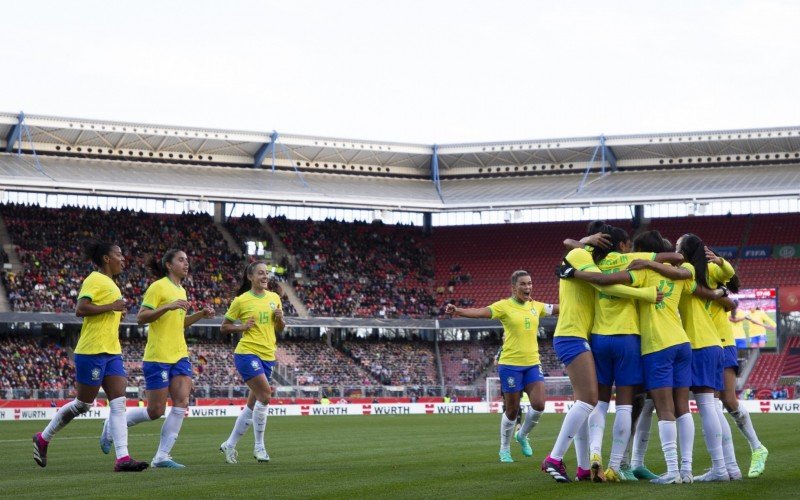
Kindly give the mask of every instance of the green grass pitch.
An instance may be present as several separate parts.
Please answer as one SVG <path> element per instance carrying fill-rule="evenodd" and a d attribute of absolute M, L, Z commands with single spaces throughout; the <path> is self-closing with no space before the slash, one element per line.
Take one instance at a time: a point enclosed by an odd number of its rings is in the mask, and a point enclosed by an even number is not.
<path fill-rule="evenodd" d="M 512 448 L 514 464 L 500 464 L 497 459 L 499 415 L 422 415 L 400 416 L 270 417 L 267 429 L 267 448 L 273 461 L 261 465 L 252 458 L 253 436 L 250 430 L 238 445 L 240 464 L 227 465 L 217 449 L 233 427 L 233 418 L 188 418 L 172 454 L 176 460 L 187 465 L 186 470 L 150 470 L 136 474 L 112 473 L 113 456 L 102 455 L 97 444 L 101 421 L 75 421 L 51 442 L 47 469 L 40 469 L 32 459 L 31 436 L 47 422 L 0 422 L 0 496 L 7 498 L 28 497 L 202 498 L 219 497 L 452 498 L 507 498 L 529 496 L 548 498 L 596 498 L 600 495 L 615 498 L 682 498 L 691 496 L 710 498 L 792 498 L 800 488 L 800 415 L 753 415 L 753 422 L 770 453 L 765 476 L 731 483 L 657 486 L 645 482 L 616 484 L 557 484 L 539 471 L 539 464 L 555 440 L 563 415 L 546 414 L 532 434 L 534 458 L 524 458 L 515 442 Z M 130 452 L 137 459 L 150 461 L 157 445 L 161 422 L 141 424 L 130 430 Z M 697 428 L 694 455 L 695 474 L 710 466 L 697 415 Z M 655 422 L 646 462 L 660 474 L 664 468 Z M 740 466 L 746 474 L 750 458 L 749 448 L 736 427 L 732 427 Z M 574 452 L 571 448 L 566 458 L 571 475 L 575 472 Z M 607 456 L 609 445 L 607 438 L 603 453 Z M 612 414 L 606 432 L 611 429 Z"/>

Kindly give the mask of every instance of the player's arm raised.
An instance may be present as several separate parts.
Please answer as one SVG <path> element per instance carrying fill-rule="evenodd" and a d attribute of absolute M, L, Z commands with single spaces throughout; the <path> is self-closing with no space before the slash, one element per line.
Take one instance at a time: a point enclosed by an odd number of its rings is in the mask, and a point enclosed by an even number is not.
<path fill-rule="evenodd" d="M 479 308 L 459 308 L 452 304 L 448 304 L 445 309 L 445 313 L 449 315 L 477 319 L 491 319 L 492 315 L 492 311 L 489 307 Z"/>

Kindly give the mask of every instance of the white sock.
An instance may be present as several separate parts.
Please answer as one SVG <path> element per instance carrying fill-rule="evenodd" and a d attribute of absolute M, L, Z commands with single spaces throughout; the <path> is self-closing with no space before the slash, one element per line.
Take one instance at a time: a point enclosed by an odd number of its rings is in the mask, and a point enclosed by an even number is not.
<path fill-rule="evenodd" d="M 110 410 L 109 423 L 109 432 L 114 443 L 115 453 L 118 460 L 128 456 L 128 429 L 126 421 L 126 399 L 124 396 L 111 400 L 109 403 Z"/>
<path fill-rule="evenodd" d="M 633 443 L 631 466 L 633 468 L 644 466 L 644 461 L 648 446 L 652 422 L 652 413 L 655 407 L 652 399 L 646 399 L 643 406 L 641 414 L 637 422 Z"/>
<path fill-rule="evenodd" d="M 578 432 L 575 436 L 574 441 L 577 467 L 585 470 L 589 470 L 591 466 L 589 447 L 589 440 L 588 416 L 580 427 Z"/>
<path fill-rule="evenodd" d="M 131 427 L 140 423 L 144 422 L 151 421 L 149 414 L 146 407 L 137 407 L 126 410 L 126 416 L 127 426 Z"/>
<path fill-rule="evenodd" d="M 85 413 L 90 409 L 90 405 L 77 399 L 76 399 L 61 407 L 53 418 L 46 427 L 42 433 L 42 438 L 49 442 L 54 436 L 58 432 L 76 417 L 81 414 Z"/>
<path fill-rule="evenodd" d="M 617 405 L 612 434 L 612 444 L 609 462 L 609 467 L 618 470 L 620 466 L 626 448 L 630 439 L 632 420 L 632 405 Z"/>
<path fill-rule="evenodd" d="M 680 470 L 692 474 L 693 456 L 693 449 L 695 437 L 695 424 L 691 413 L 686 413 L 677 418 L 676 422 L 681 456 L 681 463 Z"/>
<path fill-rule="evenodd" d="M 578 452 L 578 440 L 581 429 L 585 424 L 594 407 L 582 401 L 576 401 L 567 413 L 565 417 L 556 441 L 552 450 L 549 456 L 556 460 L 562 460 L 564 455 L 568 449 L 571 442 L 575 439 L 576 452 Z M 588 439 L 584 444 L 588 447 Z M 587 451 L 586 458 L 588 460 L 589 455 Z"/>
<path fill-rule="evenodd" d="M 244 435 L 248 428 L 252 423 L 253 410 L 246 405 L 237 418 L 231 434 L 226 442 L 226 447 L 235 448 L 240 438 Z"/>
<path fill-rule="evenodd" d="M 722 442 L 723 454 L 725 465 L 728 470 L 738 470 L 739 468 L 736 459 L 732 433 L 728 422 L 724 415 L 722 402 L 718 399 L 715 399 L 717 408 L 717 413 L 720 424 Z"/>
<path fill-rule="evenodd" d="M 162 426 L 160 440 L 158 450 L 156 455 L 153 460 L 157 462 L 166 460 L 178 437 L 187 409 L 179 407 L 172 407 Z"/>
<path fill-rule="evenodd" d="M 703 393 L 699 394 L 695 394 L 695 397 L 702 422 L 702 429 L 706 445 L 712 461 L 712 466 L 715 471 L 720 472 L 726 471 L 722 445 L 722 440 L 721 429 L 714 397 L 712 393 Z"/>
<path fill-rule="evenodd" d="M 255 449 L 260 450 L 265 449 L 264 436 L 267 423 L 267 405 L 257 401 L 255 404 L 253 412 L 253 426 L 255 438 Z"/>
<path fill-rule="evenodd" d="M 678 458 L 676 438 L 677 434 L 676 422 L 672 421 L 660 420 L 658 423 L 660 440 L 667 467 L 667 472 L 673 473 L 678 471 Z"/>
<path fill-rule="evenodd" d="M 622 456 L 621 463 L 623 465 L 625 464 L 630 465 L 630 458 L 632 453 L 632 449 L 634 438 L 634 433 L 629 432 L 629 437 L 627 445 L 624 451 Z"/>
<path fill-rule="evenodd" d="M 608 410 L 609 402 L 599 401 L 587 419 L 588 420 L 590 443 L 590 453 L 601 455 L 603 438 L 606 421 L 606 415 Z"/>
<path fill-rule="evenodd" d="M 543 412 L 535 410 L 532 408 L 527 411 L 519 432 L 522 437 L 527 437 L 530 432 L 538 423 L 541 416 Z"/>
<path fill-rule="evenodd" d="M 730 413 L 739 429 L 747 440 L 750 445 L 752 451 L 763 447 L 755 431 L 748 411 L 743 405 L 739 405 L 738 409 Z"/>
<path fill-rule="evenodd" d="M 511 420 L 507 417 L 505 412 L 502 413 L 500 432 L 500 451 L 506 451 L 510 450 L 510 441 L 511 441 L 515 426 L 515 420 Z"/>

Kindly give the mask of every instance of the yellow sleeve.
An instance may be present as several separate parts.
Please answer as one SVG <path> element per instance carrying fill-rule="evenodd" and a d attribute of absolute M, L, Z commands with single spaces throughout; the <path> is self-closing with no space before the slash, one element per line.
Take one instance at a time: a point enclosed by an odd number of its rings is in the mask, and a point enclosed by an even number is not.
<path fill-rule="evenodd" d="M 504 306 L 504 301 L 498 301 L 488 306 L 491 312 L 491 319 L 500 319 L 504 317 L 506 313 Z"/>
<path fill-rule="evenodd" d="M 235 321 L 239 319 L 241 312 L 241 302 L 239 298 L 240 297 L 236 297 L 230 305 L 228 310 L 225 314 L 225 318 L 231 321 Z"/>
<path fill-rule="evenodd" d="M 708 267 L 709 271 L 709 276 L 719 284 L 723 284 L 729 281 L 734 275 L 735 271 L 730 263 L 723 259 L 721 266 L 714 263 L 709 263 Z"/>
<path fill-rule="evenodd" d="M 770 317 L 766 312 L 762 311 L 761 314 L 762 323 L 766 324 L 775 328 L 776 324 Z"/>
<path fill-rule="evenodd" d="M 569 264 L 577 270 L 582 271 L 599 272 L 599 270 L 594 262 L 590 253 L 583 249 L 573 249 L 566 255 L 565 259 Z"/>
<path fill-rule="evenodd" d="M 603 293 L 617 297 L 645 301 L 651 303 L 656 303 L 656 288 L 654 287 L 634 288 L 629 286 L 616 284 L 607 286 L 592 285 L 592 286 Z"/>
<path fill-rule="evenodd" d="M 93 301 L 98 291 L 98 287 L 96 281 L 90 276 L 83 281 L 79 294 L 78 299 L 87 298 Z"/>
<path fill-rule="evenodd" d="M 163 297 L 160 292 L 160 288 L 158 280 L 148 287 L 142 300 L 142 306 L 147 308 L 153 310 L 157 309 L 161 304 Z"/>
<path fill-rule="evenodd" d="M 628 272 L 631 277 L 631 286 L 638 288 L 642 286 L 646 279 L 647 274 L 645 269 L 639 270 L 629 270 Z"/>
<path fill-rule="evenodd" d="M 694 292 L 697 288 L 697 284 L 695 278 L 695 269 L 693 265 L 689 263 L 685 262 L 679 267 L 689 270 L 691 273 L 691 284 L 689 287 L 690 292 Z"/>

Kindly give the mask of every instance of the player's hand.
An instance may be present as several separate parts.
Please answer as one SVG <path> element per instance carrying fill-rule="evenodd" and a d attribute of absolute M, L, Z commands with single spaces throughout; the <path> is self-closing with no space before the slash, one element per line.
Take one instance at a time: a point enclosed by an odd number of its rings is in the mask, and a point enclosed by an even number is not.
<path fill-rule="evenodd" d="M 657 290 L 656 299 L 656 303 L 660 303 L 663 302 L 664 296 L 663 292 L 659 290 Z"/>
<path fill-rule="evenodd" d="M 574 276 L 576 269 L 568 264 L 563 264 L 556 267 L 556 276 L 562 279 L 566 279 L 571 278 Z"/>
<path fill-rule="evenodd" d="M 183 309 L 184 311 L 188 310 L 190 305 L 188 301 L 184 300 L 177 300 L 167 305 L 167 310 L 172 310 Z"/>
<path fill-rule="evenodd" d="M 457 309 L 455 305 L 451 303 L 450 303 L 446 305 L 445 310 L 445 314 L 447 315 L 451 315 L 451 316 L 456 314 L 456 309 Z"/>
<path fill-rule="evenodd" d="M 636 259 L 629 263 L 627 270 L 635 270 L 648 269 L 649 267 L 649 261 L 642 259 Z"/>
<path fill-rule="evenodd" d="M 273 316 L 275 320 L 282 321 L 283 319 L 283 313 L 282 309 L 278 308 L 273 312 Z"/>
<path fill-rule="evenodd" d="M 127 307 L 126 303 L 124 299 L 121 298 L 116 301 L 110 304 L 110 311 L 113 311 L 125 313 L 127 309 Z"/>
<path fill-rule="evenodd" d="M 241 331 L 246 331 L 253 327 L 255 324 L 255 320 L 252 316 L 243 324 L 243 330 Z"/>
<path fill-rule="evenodd" d="M 208 306 L 206 306 L 202 310 L 201 309 L 202 317 L 207 318 L 214 318 L 215 316 L 215 311 L 212 307 Z"/>
<path fill-rule="evenodd" d="M 599 248 L 606 249 L 611 248 L 612 244 L 611 243 L 610 235 L 599 232 L 592 235 L 586 237 L 580 240 L 582 243 L 590 245 Z"/>
<path fill-rule="evenodd" d="M 708 261 L 708 262 L 712 262 L 718 265 L 722 265 L 722 259 L 706 246 L 704 248 L 706 257 Z"/>

